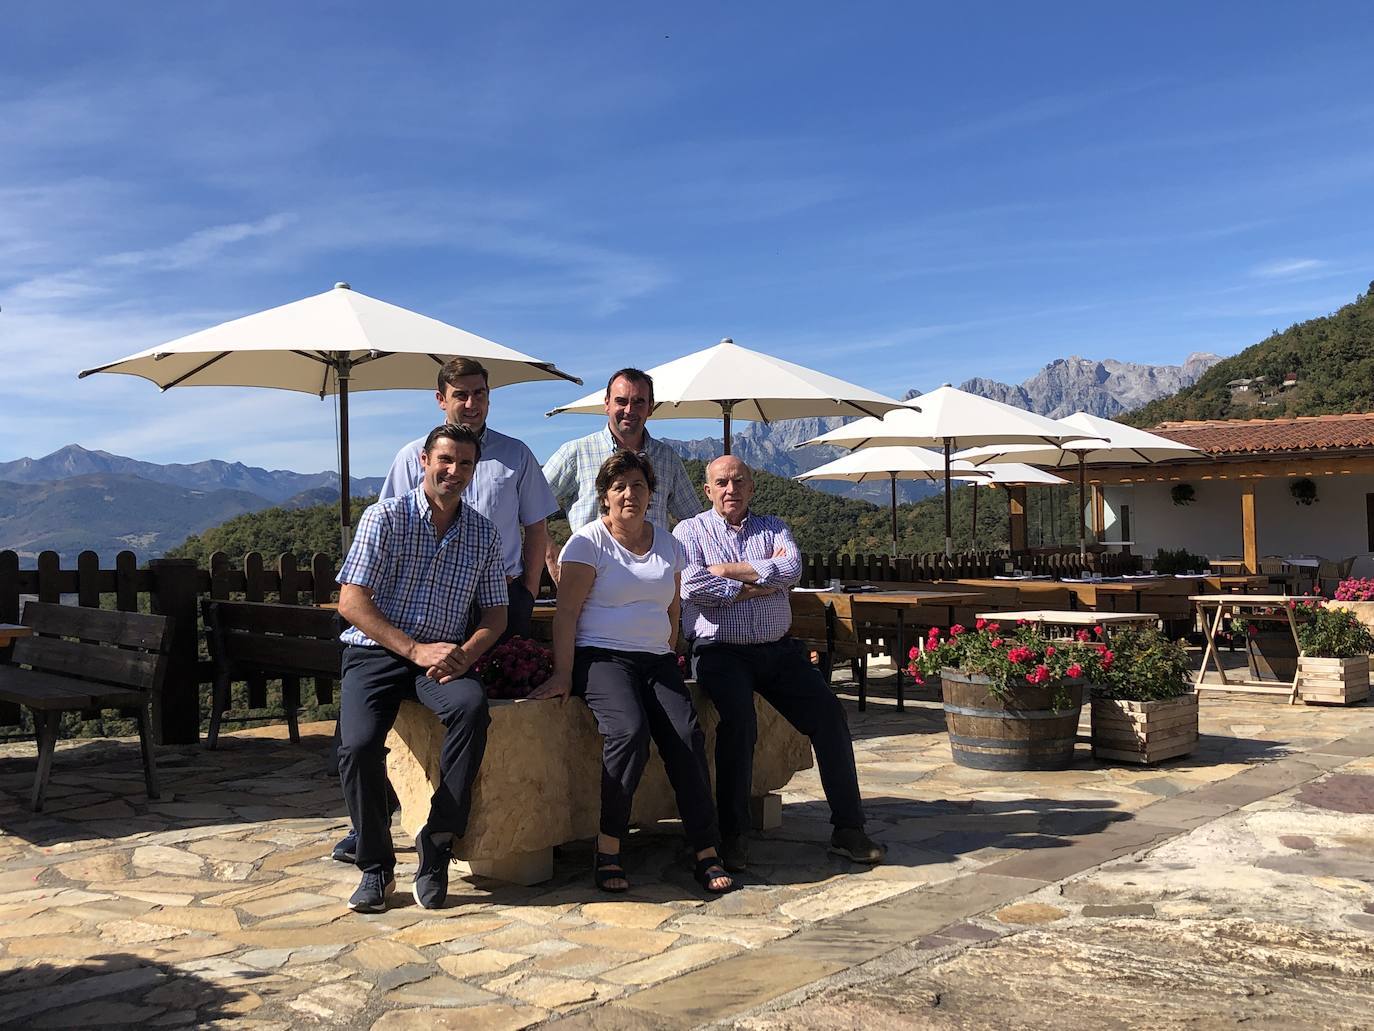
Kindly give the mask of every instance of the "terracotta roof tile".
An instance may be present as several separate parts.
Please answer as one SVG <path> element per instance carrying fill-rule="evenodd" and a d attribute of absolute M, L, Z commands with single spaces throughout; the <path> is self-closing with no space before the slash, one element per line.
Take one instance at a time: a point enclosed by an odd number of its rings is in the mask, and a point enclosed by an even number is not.
<path fill-rule="evenodd" d="M 1278 453 L 1374 448 L 1374 412 L 1276 419 L 1182 421 L 1161 423 L 1151 431 L 1176 441 L 1197 447 L 1209 455 Z"/>

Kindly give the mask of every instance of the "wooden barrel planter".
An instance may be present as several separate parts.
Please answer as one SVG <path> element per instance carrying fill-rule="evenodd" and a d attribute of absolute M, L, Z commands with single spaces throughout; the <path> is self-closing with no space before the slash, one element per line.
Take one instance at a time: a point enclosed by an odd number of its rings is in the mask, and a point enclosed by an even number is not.
<path fill-rule="evenodd" d="M 1246 643 L 1248 672 L 1251 679 L 1266 679 L 1291 683 L 1297 673 L 1298 661 L 1298 647 L 1286 622 L 1280 627 L 1259 629 L 1254 635 L 1247 635 Z"/>
<path fill-rule="evenodd" d="M 1054 688 L 1023 683 L 1012 686 L 1010 695 L 1004 702 L 990 691 L 990 678 L 947 668 L 941 671 L 945 717 L 954 760 L 960 766 L 978 769 L 1006 771 L 1037 771 L 1065 769 L 1072 763 L 1085 687 L 1084 681 L 1065 681 L 1071 700 L 1067 708 L 1056 709 L 1053 702 Z"/>

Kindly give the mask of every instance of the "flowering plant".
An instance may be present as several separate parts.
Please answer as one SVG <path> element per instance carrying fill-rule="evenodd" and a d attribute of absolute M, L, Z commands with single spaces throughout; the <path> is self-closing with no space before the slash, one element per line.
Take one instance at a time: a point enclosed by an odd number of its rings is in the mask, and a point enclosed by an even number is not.
<path fill-rule="evenodd" d="M 1094 689 L 1096 697 L 1139 702 L 1165 700 L 1191 693 L 1191 663 L 1183 644 L 1171 640 L 1155 626 L 1143 627 L 1123 627 L 1112 635 L 1112 646 L 1116 660 L 1104 669 Z"/>
<path fill-rule="evenodd" d="M 1325 658 L 1350 658 L 1368 654 L 1374 650 L 1374 637 L 1352 610 L 1336 607 L 1326 607 L 1315 610 L 1308 620 L 1298 625 L 1298 639 L 1304 655 Z"/>
<path fill-rule="evenodd" d="M 1287 623 L 1286 610 L 1292 611 L 1295 622 L 1300 625 L 1322 607 L 1323 601 L 1302 602 L 1295 599 L 1291 599 L 1284 604 L 1271 605 L 1248 610 L 1244 614 L 1232 617 L 1229 622 L 1230 629 L 1233 633 L 1244 634 L 1253 637 L 1258 633 L 1257 623 L 1277 623 L 1285 627 Z"/>
<path fill-rule="evenodd" d="M 1342 580 L 1338 585 L 1333 596 L 1336 601 L 1374 601 L 1374 578 L 1353 577 Z"/>
<path fill-rule="evenodd" d="M 990 692 L 1005 701 L 1014 685 L 1021 682 L 1054 688 L 1055 708 L 1067 707 L 1069 697 L 1064 681 L 1083 679 L 1095 681 L 1114 664 L 1115 654 L 1103 641 L 1103 627 L 1078 630 L 1071 641 L 1049 639 L 1040 625 L 1021 619 L 1013 626 L 979 618 L 972 630 L 955 623 L 945 635 L 933 626 L 922 646 L 910 649 L 908 672 L 918 683 L 948 667 L 990 678 Z"/>
<path fill-rule="evenodd" d="M 549 649 L 534 641 L 518 637 L 513 637 L 487 652 L 476 664 L 475 673 L 485 688 L 489 698 L 504 699 L 524 698 L 551 676 L 553 668 L 553 655 Z"/>

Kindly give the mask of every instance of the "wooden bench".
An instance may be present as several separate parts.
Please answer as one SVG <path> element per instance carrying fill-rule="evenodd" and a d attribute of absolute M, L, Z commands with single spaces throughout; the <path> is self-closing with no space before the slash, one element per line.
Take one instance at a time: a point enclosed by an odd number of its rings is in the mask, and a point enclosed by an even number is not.
<path fill-rule="evenodd" d="M 10 665 L 0 666 L 0 700 L 28 707 L 33 714 L 38 751 L 38 762 L 31 804 L 34 811 L 42 810 L 63 712 L 117 709 L 136 713 L 147 797 L 159 798 L 152 742 L 150 702 L 160 693 L 166 672 L 171 623 L 167 617 L 29 601 L 25 606 L 21 621 L 34 635 L 14 641 Z"/>
<path fill-rule="evenodd" d="M 204 600 L 201 605 L 210 654 L 215 667 L 207 748 L 215 749 L 222 720 L 231 710 L 231 684 L 236 681 L 247 681 L 250 686 L 249 708 L 265 708 L 265 681 L 280 680 L 281 696 L 291 742 L 299 743 L 300 678 L 313 676 L 318 684 L 339 679 L 343 646 L 338 637 L 343 625 L 334 609 L 266 603 Z M 266 720 L 276 717 L 239 711 L 231 718 L 242 721 Z"/>

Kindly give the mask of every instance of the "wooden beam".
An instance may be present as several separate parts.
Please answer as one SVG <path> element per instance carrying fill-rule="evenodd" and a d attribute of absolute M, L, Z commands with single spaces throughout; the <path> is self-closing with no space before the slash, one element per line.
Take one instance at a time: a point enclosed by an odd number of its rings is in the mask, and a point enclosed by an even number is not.
<path fill-rule="evenodd" d="M 1025 485 L 1012 485 L 1007 487 L 1009 510 L 1010 550 L 1014 553 L 1024 552 L 1028 549 L 1027 532 L 1027 489 Z"/>
<path fill-rule="evenodd" d="M 1253 482 L 1247 482 L 1243 485 L 1241 499 L 1242 515 L 1243 557 L 1246 573 L 1253 575 L 1258 573 L 1258 555 L 1255 495 Z"/>
<path fill-rule="evenodd" d="M 1238 480 L 1258 478 L 1291 478 L 1351 475 L 1374 475 L 1374 457 L 1340 457 L 1317 455 L 1297 455 L 1264 460 L 1250 458 L 1201 462 L 1088 469 L 1089 482 L 1101 484 L 1168 482 L 1192 482 L 1208 480 Z"/>
<path fill-rule="evenodd" d="M 1090 500 L 1091 526 L 1093 536 L 1096 541 L 1101 541 L 1105 532 L 1105 507 L 1104 494 L 1099 484 L 1093 484 L 1091 488 Z"/>

